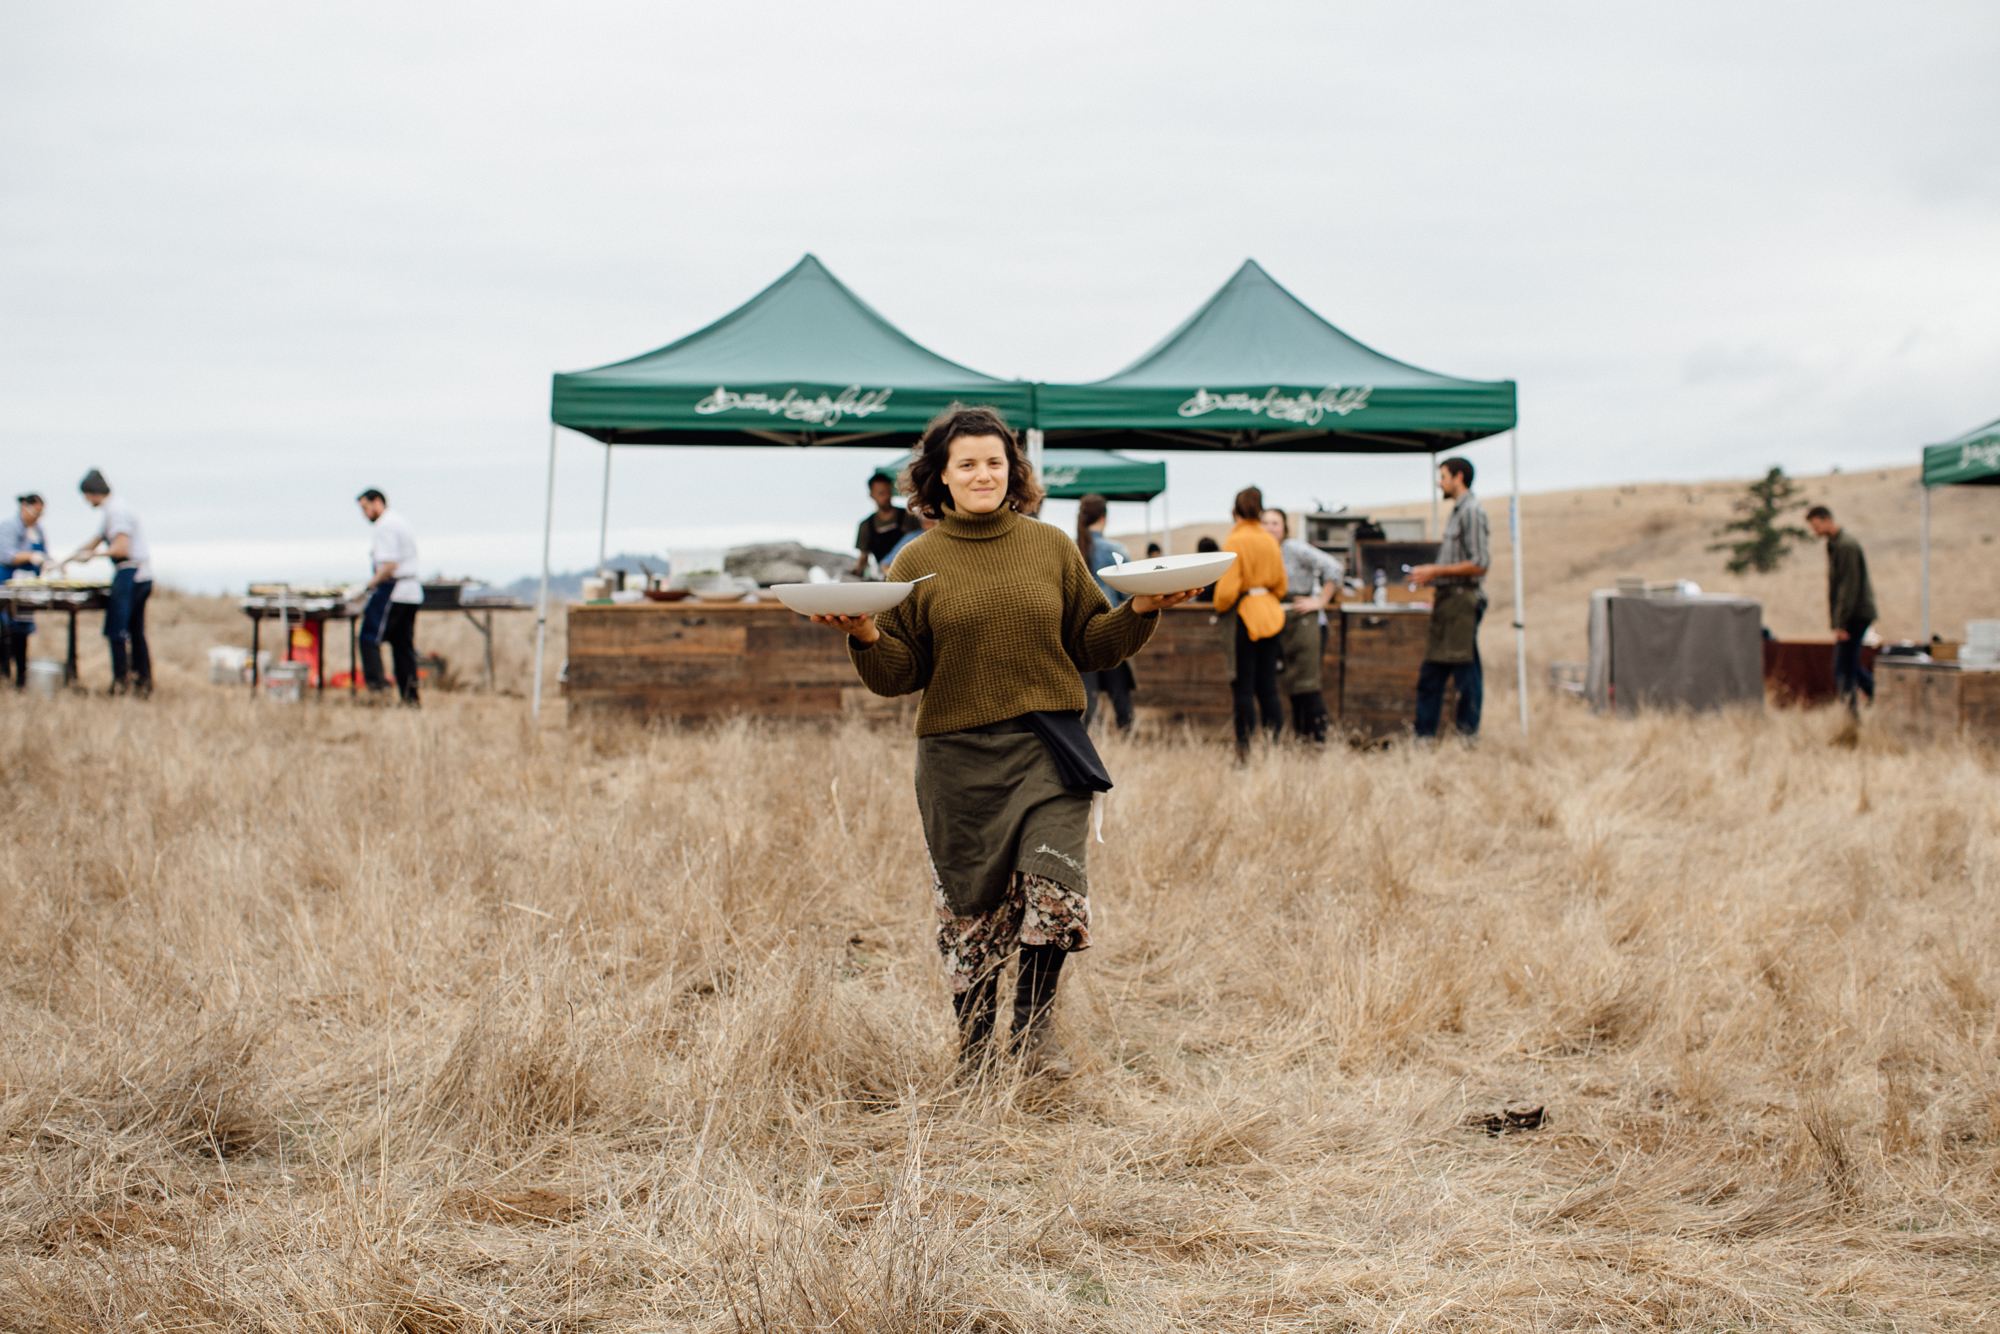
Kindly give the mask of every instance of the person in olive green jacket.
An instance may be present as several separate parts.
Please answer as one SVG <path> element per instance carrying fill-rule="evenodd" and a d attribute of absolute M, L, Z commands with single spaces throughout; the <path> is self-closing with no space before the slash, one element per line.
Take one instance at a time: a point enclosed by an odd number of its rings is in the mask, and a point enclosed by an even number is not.
<path fill-rule="evenodd" d="M 1862 668 L 1862 642 L 1877 613 L 1865 553 L 1856 539 L 1842 529 L 1826 506 L 1813 506 L 1805 515 L 1812 532 L 1826 541 L 1828 558 L 1828 593 L 1830 622 L 1835 638 L 1835 679 L 1840 698 L 1852 710 L 1858 710 L 1857 688 L 1873 702 L 1873 676 Z"/>

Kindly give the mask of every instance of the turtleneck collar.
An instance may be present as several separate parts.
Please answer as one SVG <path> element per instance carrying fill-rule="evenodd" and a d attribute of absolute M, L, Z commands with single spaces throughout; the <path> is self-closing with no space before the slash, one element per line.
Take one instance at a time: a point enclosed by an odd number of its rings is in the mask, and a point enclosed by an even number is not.
<path fill-rule="evenodd" d="M 982 515 L 964 514 L 954 509 L 939 507 L 940 521 L 938 530 L 956 539 L 974 541 L 983 541 L 1000 537 L 1014 530 L 1023 520 L 1014 510 L 1004 504 L 996 510 Z"/>

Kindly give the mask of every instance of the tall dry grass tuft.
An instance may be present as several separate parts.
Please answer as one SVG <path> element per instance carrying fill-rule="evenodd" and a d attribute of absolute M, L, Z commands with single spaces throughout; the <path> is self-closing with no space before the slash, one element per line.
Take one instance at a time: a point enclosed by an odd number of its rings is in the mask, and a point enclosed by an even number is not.
<path fill-rule="evenodd" d="M 1528 741 L 1497 727 L 1475 750 L 1266 751 L 1238 770 L 1223 749 L 1183 739 L 1106 742 L 1117 784 L 1092 869 L 1097 944 L 1066 971 L 1058 1022 L 1080 1074 L 1060 1087 L 1011 1077 L 958 1088 L 903 735 L 748 724 L 592 733 L 525 729 L 509 700 L 438 695 L 417 715 L 327 705 L 280 711 L 190 686 L 137 702 L 0 700 L 0 750 L 14 798 L 0 860 L 0 1328 L 28 1330 L 861 1330 L 1978 1328 L 2000 1305 L 2000 765 L 1971 750 L 1907 751 L 1827 714 L 1607 720 L 1550 708 Z"/>

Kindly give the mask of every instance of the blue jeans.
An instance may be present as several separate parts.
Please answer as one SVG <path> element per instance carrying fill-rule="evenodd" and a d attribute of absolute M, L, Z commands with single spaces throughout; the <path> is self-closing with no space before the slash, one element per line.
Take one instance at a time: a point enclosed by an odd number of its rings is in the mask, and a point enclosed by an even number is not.
<path fill-rule="evenodd" d="M 1415 732 L 1418 737 L 1433 738 L 1437 735 L 1441 719 L 1444 689 L 1448 680 L 1454 682 L 1457 694 L 1455 724 L 1459 735 L 1469 738 L 1476 735 L 1480 724 L 1483 696 L 1483 675 L 1476 642 L 1477 626 L 1483 620 L 1484 604 L 1482 599 L 1474 624 L 1475 639 L 1472 660 L 1466 663 L 1422 662 L 1418 679 Z"/>
<path fill-rule="evenodd" d="M 137 581 L 135 568 L 121 568 L 114 573 L 102 632 L 109 642 L 115 688 L 125 687 L 129 677 L 136 678 L 136 685 L 142 690 L 150 688 L 152 681 L 150 656 L 145 629 L 145 608 L 153 587 L 152 581 Z"/>
<path fill-rule="evenodd" d="M 1834 674 L 1840 700 L 1851 708 L 1855 706 L 1857 687 L 1872 703 L 1874 692 L 1874 675 L 1862 668 L 1862 640 L 1872 622 L 1865 620 L 1857 620 L 1845 626 L 1848 636 L 1846 640 L 1836 640 L 1834 647 Z"/>
<path fill-rule="evenodd" d="M 1472 662 L 1457 664 L 1426 661 L 1421 664 L 1417 688 L 1415 731 L 1418 737 L 1433 738 L 1437 735 L 1441 719 L 1445 686 L 1448 679 L 1455 684 L 1457 693 L 1455 723 L 1458 733 L 1467 737 L 1475 736 L 1479 728 L 1483 698 L 1483 677 L 1481 664 L 1476 657 Z"/>

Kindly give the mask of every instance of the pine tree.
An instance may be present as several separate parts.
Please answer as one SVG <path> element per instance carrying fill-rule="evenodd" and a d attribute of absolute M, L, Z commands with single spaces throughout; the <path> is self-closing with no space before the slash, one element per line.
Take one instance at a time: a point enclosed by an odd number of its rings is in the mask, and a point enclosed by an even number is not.
<path fill-rule="evenodd" d="M 1732 553 L 1725 566 L 1731 574 L 1742 574 L 1751 569 L 1763 574 L 1775 571 L 1792 548 L 1793 540 L 1810 538 L 1808 530 L 1779 523 L 1786 511 L 1807 506 L 1798 484 L 1779 467 L 1772 467 L 1765 477 L 1748 485 L 1744 495 L 1736 499 L 1732 507 L 1737 517 L 1717 531 L 1716 536 L 1724 539 L 1707 549 Z M 1743 535 L 1732 540 L 1731 534 Z"/>

